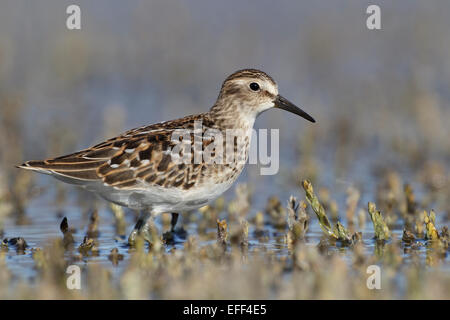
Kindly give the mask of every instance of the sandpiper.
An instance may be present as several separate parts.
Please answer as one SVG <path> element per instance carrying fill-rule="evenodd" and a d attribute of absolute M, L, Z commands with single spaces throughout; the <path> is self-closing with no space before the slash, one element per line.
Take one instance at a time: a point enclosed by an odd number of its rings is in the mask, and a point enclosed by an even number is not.
<path fill-rule="evenodd" d="M 264 72 L 253 69 L 244 69 L 231 74 L 223 83 L 217 100 L 208 112 L 173 120 L 136 128 L 94 146 L 75 153 L 41 161 L 28 161 L 17 167 L 51 175 L 60 180 L 83 187 L 114 203 L 141 211 L 141 214 L 127 241 L 132 244 L 139 233 L 149 240 L 149 222 L 153 216 L 165 212 L 172 213 L 175 218 L 179 213 L 199 208 L 207 204 L 225 192 L 239 176 L 247 159 L 254 121 L 259 114 L 271 108 L 280 108 L 298 115 L 314 123 L 315 121 L 311 116 L 278 94 L 278 87 L 275 81 Z M 214 139 L 201 139 L 199 150 L 196 140 L 195 124 L 202 123 L 200 135 L 212 129 L 220 133 L 230 130 L 239 130 L 243 143 L 239 144 L 234 140 L 232 150 L 226 149 L 229 155 L 232 151 L 238 155 L 227 162 L 198 160 L 197 153 L 202 153 Z M 194 147 L 194 153 L 188 157 L 189 162 L 181 161 L 172 151 L 176 144 L 184 141 L 178 136 L 174 140 L 174 134 L 180 130 L 187 130 L 194 139 L 185 139 L 184 143 Z"/>

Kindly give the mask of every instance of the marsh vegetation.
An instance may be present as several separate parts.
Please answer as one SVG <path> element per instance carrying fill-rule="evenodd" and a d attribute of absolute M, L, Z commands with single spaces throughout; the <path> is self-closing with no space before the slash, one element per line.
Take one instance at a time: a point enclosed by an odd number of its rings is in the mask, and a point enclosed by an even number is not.
<path fill-rule="evenodd" d="M 0 7 L 0 299 L 103 299 L 107 298 L 200 299 L 308 299 L 450 298 L 450 267 L 448 255 L 448 227 L 450 219 L 450 43 L 450 3 L 443 1 L 392 3 L 382 5 L 382 31 L 365 29 L 364 10 L 358 1 L 351 1 L 343 8 L 331 0 L 326 4 L 287 3 L 274 9 L 271 1 L 260 1 L 258 7 L 240 3 L 240 10 L 230 12 L 224 3 L 202 1 L 189 5 L 183 1 L 109 2 L 107 13 L 103 2 L 80 1 L 83 19 L 82 30 L 73 32 L 64 28 L 64 4 L 57 1 L 22 2 L 6 0 Z M 276 78 L 285 95 L 316 117 L 316 126 L 277 111 L 267 111 L 256 121 L 259 128 L 280 128 L 280 172 L 274 176 L 261 176 L 257 165 L 248 166 L 233 188 L 206 208 L 182 214 L 173 233 L 169 214 L 156 218 L 151 245 L 139 240 L 133 248 L 126 245 L 126 237 L 136 221 L 137 213 L 107 203 L 82 190 L 13 167 L 27 159 L 39 159 L 75 151 L 133 127 L 205 111 L 211 106 L 224 75 L 243 67 L 258 67 Z M 82 272 L 81 290 L 69 290 L 66 285 L 68 265 L 79 265 Z M 366 285 L 368 265 L 381 266 L 381 290 L 369 290 Z M 275 25 L 268 23 L 274 15 L 283 16 Z"/>

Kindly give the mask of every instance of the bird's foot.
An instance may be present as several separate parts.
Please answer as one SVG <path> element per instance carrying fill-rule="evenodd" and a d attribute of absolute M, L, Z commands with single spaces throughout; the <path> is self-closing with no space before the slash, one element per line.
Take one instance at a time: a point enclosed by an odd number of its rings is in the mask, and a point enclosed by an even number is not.
<path fill-rule="evenodd" d="M 138 230 L 134 229 L 130 234 L 128 238 L 128 245 L 130 246 L 134 246 L 136 242 L 136 240 L 138 236 Z"/>
<path fill-rule="evenodd" d="M 152 241 L 151 242 L 152 239 L 151 234 L 148 228 L 146 228 L 141 230 L 135 229 L 132 231 L 128 238 L 128 244 L 131 246 L 135 246 L 138 237 L 140 237 L 145 241 L 151 243 Z"/>

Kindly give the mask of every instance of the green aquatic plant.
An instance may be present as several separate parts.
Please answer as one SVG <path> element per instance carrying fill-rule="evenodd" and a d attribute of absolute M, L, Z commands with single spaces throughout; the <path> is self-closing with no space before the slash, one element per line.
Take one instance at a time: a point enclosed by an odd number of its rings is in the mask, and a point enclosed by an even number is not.
<path fill-rule="evenodd" d="M 307 200 L 313 210 L 316 214 L 319 221 L 319 224 L 324 233 L 330 237 L 338 240 L 338 236 L 333 232 L 331 225 L 327 216 L 324 208 L 320 203 L 318 197 L 314 193 L 313 186 L 309 180 L 303 180 L 302 185 L 305 191 Z"/>
<path fill-rule="evenodd" d="M 415 238 L 414 234 L 405 228 L 403 230 L 402 241 L 408 244 L 411 244 L 414 240 L 415 242 Z"/>
<path fill-rule="evenodd" d="M 443 226 L 442 228 L 440 237 L 442 241 L 443 240 L 448 241 L 449 239 L 449 231 L 447 226 Z"/>
<path fill-rule="evenodd" d="M 347 242 L 352 242 L 352 236 L 351 236 L 349 231 L 338 221 L 334 229 L 333 228 L 333 233 L 337 236 L 339 240 Z"/>
<path fill-rule="evenodd" d="M 426 232 L 425 237 L 425 239 L 432 240 L 439 240 L 439 234 L 435 226 L 435 214 L 433 210 L 432 209 L 429 215 L 425 210 L 423 213 L 423 217 L 425 225 Z"/>
<path fill-rule="evenodd" d="M 302 185 L 305 191 L 307 200 L 313 210 L 316 214 L 319 220 L 319 224 L 324 233 L 332 239 L 341 241 L 345 243 L 352 243 L 360 239 L 360 235 L 356 234 L 352 236 L 348 230 L 338 221 L 333 229 L 327 216 L 324 208 L 319 201 L 318 197 L 315 195 L 313 187 L 309 180 L 303 180 Z"/>
<path fill-rule="evenodd" d="M 388 227 L 381 214 L 381 212 L 376 210 L 376 206 L 374 202 L 369 202 L 368 205 L 368 211 L 370 216 L 373 223 L 375 234 L 375 238 L 378 240 L 388 240 L 390 237 L 390 231 Z"/>
<path fill-rule="evenodd" d="M 226 245 L 228 237 L 227 227 L 227 223 L 225 219 L 221 221 L 219 220 L 217 220 L 217 239 L 218 243 L 225 245 Z"/>
<path fill-rule="evenodd" d="M 308 229 L 309 223 L 309 217 L 306 211 L 307 204 L 303 201 L 298 202 L 295 197 L 291 196 L 288 201 L 287 209 L 288 215 L 288 220 L 287 218 L 289 230 L 288 235 L 288 239 L 290 243 L 295 243 L 298 239 L 303 239 Z"/>
<path fill-rule="evenodd" d="M 324 187 L 322 187 L 318 189 L 317 193 L 321 203 L 324 208 L 326 212 L 328 212 L 330 216 L 330 220 L 333 222 L 337 222 L 339 218 L 339 211 L 338 206 L 336 200 L 331 197 L 329 188 Z"/>
<path fill-rule="evenodd" d="M 78 248 L 78 252 L 79 251 L 81 255 L 86 256 L 90 255 L 97 256 L 99 252 L 95 242 L 94 239 L 85 236 L 83 240 L 83 241 Z"/>

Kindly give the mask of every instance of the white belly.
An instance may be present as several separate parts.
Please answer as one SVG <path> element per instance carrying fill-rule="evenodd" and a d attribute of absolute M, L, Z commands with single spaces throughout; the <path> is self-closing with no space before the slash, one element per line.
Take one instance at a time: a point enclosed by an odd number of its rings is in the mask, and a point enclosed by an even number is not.
<path fill-rule="evenodd" d="M 167 212 L 172 213 L 177 213 L 197 209 L 211 202 L 222 194 L 232 185 L 233 181 L 218 184 L 214 183 L 202 185 L 201 187 L 194 187 L 188 190 L 184 190 L 176 188 L 166 188 L 159 186 L 146 187 L 141 189 L 125 190 L 118 190 L 112 187 L 107 187 L 103 186 L 98 189 L 93 186 L 86 188 L 97 193 L 106 200 L 134 209 L 141 210 L 147 210 L 155 214 Z"/>

